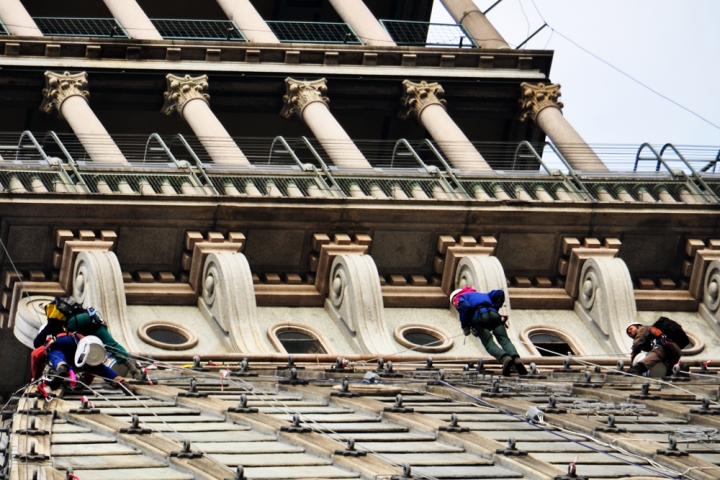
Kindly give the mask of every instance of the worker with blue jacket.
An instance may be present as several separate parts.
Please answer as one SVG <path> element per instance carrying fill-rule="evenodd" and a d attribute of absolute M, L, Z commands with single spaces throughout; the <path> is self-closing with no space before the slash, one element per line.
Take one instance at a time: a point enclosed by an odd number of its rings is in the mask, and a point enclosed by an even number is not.
<path fill-rule="evenodd" d="M 453 291 L 450 296 L 450 301 L 457 311 L 463 331 L 466 336 L 472 333 L 480 339 L 487 352 L 502 363 L 502 372 L 503 376 L 509 376 L 513 368 L 521 375 L 527 375 L 527 371 L 520 358 L 516 349 L 509 339 L 505 323 L 508 317 L 500 315 L 498 311 L 504 303 L 505 295 L 503 290 L 493 290 L 487 293 L 478 292 L 470 286 Z"/>

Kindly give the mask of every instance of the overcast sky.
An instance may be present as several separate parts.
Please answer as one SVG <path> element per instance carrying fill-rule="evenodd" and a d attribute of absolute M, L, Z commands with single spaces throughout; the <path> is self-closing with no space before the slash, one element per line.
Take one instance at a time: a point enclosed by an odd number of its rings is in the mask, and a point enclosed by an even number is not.
<path fill-rule="evenodd" d="M 514 48 L 544 23 L 543 19 L 556 30 L 638 80 L 720 126 L 720 27 L 720 0 L 534 0 L 537 10 L 531 0 L 504 0 L 486 15 L 507 42 Z M 563 113 L 588 143 L 637 144 L 641 143 L 720 146 L 720 130 L 710 125 L 630 80 L 576 47 L 546 27 L 525 48 L 555 50 L 550 80 L 562 85 Z M 439 23 L 454 23 L 439 0 L 435 0 L 432 21 Z M 480 10 L 488 9 L 496 0 L 474 0 Z"/>

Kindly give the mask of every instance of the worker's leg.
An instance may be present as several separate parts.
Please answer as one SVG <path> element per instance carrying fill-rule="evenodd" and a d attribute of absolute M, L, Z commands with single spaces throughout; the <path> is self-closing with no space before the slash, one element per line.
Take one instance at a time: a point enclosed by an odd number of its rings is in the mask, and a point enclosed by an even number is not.
<path fill-rule="evenodd" d="M 665 349 L 661 346 L 656 346 L 643 358 L 641 362 L 644 366 L 646 371 L 652 369 L 655 365 L 663 360 L 665 356 Z"/>
<path fill-rule="evenodd" d="M 509 355 L 514 358 L 518 356 L 517 350 L 511 342 L 507 333 L 507 329 L 503 323 L 501 323 L 493 329 L 492 332 L 498 342 L 505 353 Z"/>
<path fill-rule="evenodd" d="M 493 336 L 492 331 L 486 328 L 481 327 L 479 328 L 475 328 L 477 335 L 484 347 L 487 352 L 497 360 L 501 360 L 503 356 L 507 356 L 506 352 L 495 343 Z"/>

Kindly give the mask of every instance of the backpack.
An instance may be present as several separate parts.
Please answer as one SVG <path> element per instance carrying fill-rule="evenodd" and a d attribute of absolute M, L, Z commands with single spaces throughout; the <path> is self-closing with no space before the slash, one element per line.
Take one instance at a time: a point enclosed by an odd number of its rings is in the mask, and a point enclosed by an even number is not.
<path fill-rule="evenodd" d="M 682 326 L 673 320 L 663 316 L 658 319 L 653 325 L 655 327 L 659 329 L 665 336 L 682 349 L 691 345 L 691 341 L 683 329 Z"/>
<path fill-rule="evenodd" d="M 57 309 L 68 319 L 80 313 L 86 312 L 82 305 L 78 303 L 73 299 L 69 297 L 56 297 L 53 303 L 55 303 Z"/>

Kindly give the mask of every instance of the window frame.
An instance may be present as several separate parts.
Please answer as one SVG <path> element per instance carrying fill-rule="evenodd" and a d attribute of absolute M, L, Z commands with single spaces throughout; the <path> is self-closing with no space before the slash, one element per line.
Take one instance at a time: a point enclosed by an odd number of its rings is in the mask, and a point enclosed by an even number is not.
<path fill-rule="evenodd" d="M 332 345 L 322 332 L 314 327 L 297 323 L 282 322 L 272 325 L 268 328 L 267 335 L 274 348 L 280 353 L 289 354 L 278 337 L 278 334 L 289 331 L 294 331 L 312 337 L 321 346 L 325 353 L 317 353 L 321 355 L 329 354 L 333 355 L 337 354 Z"/>

